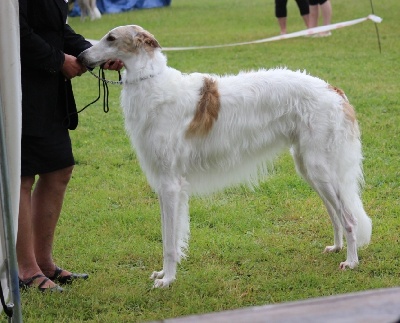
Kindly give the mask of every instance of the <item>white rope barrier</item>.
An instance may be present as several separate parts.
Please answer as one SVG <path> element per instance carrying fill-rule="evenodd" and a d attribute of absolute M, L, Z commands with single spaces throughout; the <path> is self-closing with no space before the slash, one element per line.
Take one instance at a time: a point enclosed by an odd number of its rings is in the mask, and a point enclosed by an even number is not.
<path fill-rule="evenodd" d="M 370 20 L 375 23 L 381 23 L 383 19 L 375 15 L 371 14 L 366 17 L 357 19 L 324 26 L 320 26 L 291 33 L 252 41 L 228 44 L 205 46 L 177 47 L 163 47 L 162 50 L 165 51 L 182 51 L 187 50 L 206 49 L 239 46 L 243 45 L 256 44 L 287 39 L 304 36 L 310 36 L 314 35 L 357 24 L 365 21 Z M 93 45 L 99 42 L 96 40 L 89 40 Z"/>
<path fill-rule="evenodd" d="M 366 17 L 338 23 L 329 25 L 316 27 L 295 32 L 291 33 L 253 41 L 236 43 L 220 45 L 204 46 L 178 47 L 162 47 L 163 51 L 180 51 L 187 50 L 206 49 L 228 47 L 262 43 L 292 38 L 304 36 L 310 36 L 318 34 L 353 25 L 369 20 L 373 21 L 375 23 L 380 23 L 383 19 L 375 15 L 372 14 Z"/>

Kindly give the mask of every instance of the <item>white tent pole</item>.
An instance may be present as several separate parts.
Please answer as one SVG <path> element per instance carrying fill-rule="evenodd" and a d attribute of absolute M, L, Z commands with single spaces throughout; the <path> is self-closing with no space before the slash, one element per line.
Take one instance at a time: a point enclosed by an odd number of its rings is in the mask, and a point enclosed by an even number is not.
<path fill-rule="evenodd" d="M 8 321 L 17 323 L 22 322 L 18 277 L 18 269 L 15 249 L 18 217 L 20 182 L 20 167 L 21 159 L 20 155 L 21 133 L 21 81 L 20 58 L 19 15 L 18 0 L 0 0 L 0 121 L 0 201 L 1 205 L 0 210 L 1 214 L 0 219 L 1 223 L 0 242 L 1 246 L 0 253 L 0 264 L 1 274 L 0 278 L 6 302 L 14 303 L 13 315 Z M 6 315 L 1 312 L 1 316 Z"/>
<path fill-rule="evenodd" d="M 1 172 L 0 174 L 1 180 L 0 185 L 1 211 L 4 229 L 4 236 L 6 255 L 6 263 L 11 294 L 9 295 L 11 302 L 6 305 L 12 312 L 12 316 L 8 321 L 15 322 L 22 322 L 22 316 L 21 312 L 19 288 L 17 258 L 16 260 L 15 242 L 13 218 L 13 214 L 11 206 L 7 155 L 4 126 L 3 113 L 3 108 L 1 102 L 1 96 L 0 99 L 0 168 Z"/>

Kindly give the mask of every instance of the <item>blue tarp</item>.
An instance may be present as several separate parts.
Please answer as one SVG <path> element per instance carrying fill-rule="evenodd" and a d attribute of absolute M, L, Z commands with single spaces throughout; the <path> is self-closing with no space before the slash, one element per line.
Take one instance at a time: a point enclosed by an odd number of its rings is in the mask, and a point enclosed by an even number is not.
<path fill-rule="evenodd" d="M 107 13 L 117 13 L 130 10 L 137 9 L 154 8 L 158 7 L 169 6 L 172 0 L 97 0 L 97 6 L 102 14 Z M 80 9 L 76 1 L 75 4 L 69 15 L 72 17 L 76 16 L 80 16 Z"/>

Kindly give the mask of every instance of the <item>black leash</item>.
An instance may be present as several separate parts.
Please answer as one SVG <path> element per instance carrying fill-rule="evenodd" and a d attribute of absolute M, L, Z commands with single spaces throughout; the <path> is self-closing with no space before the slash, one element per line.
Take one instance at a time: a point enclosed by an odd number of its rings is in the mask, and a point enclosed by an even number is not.
<path fill-rule="evenodd" d="M 103 109 L 104 113 L 108 113 L 109 111 L 109 101 L 108 103 L 109 96 L 109 92 L 108 83 L 112 83 L 106 79 L 104 70 L 101 66 L 99 70 L 98 76 L 97 76 L 89 70 L 90 73 L 95 76 L 98 80 L 98 95 L 96 99 L 81 109 L 81 110 L 77 111 L 77 113 L 79 113 L 83 111 L 91 105 L 95 103 L 100 99 L 101 93 L 101 85 L 102 83 L 103 91 Z M 119 78 L 119 82 L 111 82 L 114 84 L 121 84 L 121 75 L 119 70 L 118 72 Z"/>
<path fill-rule="evenodd" d="M 2 289 L 1 280 L 0 283 L 0 298 L 3 309 L 5 314 L 10 318 L 13 316 L 13 305 L 8 305 L 6 304 L 3 292 L 3 287 Z"/>
<path fill-rule="evenodd" d="M 117 84 L 122 84 L 120 71 L 118 71 L 119 79 L 119 81 L 109 81 L 105 78 L 105 74 L 104 70 L 101 66 L 98 73 L 98 76 L 91 71 L 87 70 L 98 79 L 98 95 L 96 99 L 88 104 L 78 111 L 71 113 L 69 113 L 66 117 L 63 122 L 64 125 L 68 127 L 70 123 L 70 116 L 75 114 L 79 114 L 80 113 L 95 103 L 100 100 L 101 94 L 101 88 L 103 88 L 103 109 L 104 113 L 108 113 L 109 111 L 109 92 L 108 83 Z"/>

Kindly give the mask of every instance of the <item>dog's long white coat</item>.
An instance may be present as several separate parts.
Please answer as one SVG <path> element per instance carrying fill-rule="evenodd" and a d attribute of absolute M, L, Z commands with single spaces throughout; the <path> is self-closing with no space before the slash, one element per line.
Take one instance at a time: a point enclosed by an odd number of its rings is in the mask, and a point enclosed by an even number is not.
<path fill-rule="evenodd" d="M 125 117 L 126 129 L 136 150 L 138 158 L 151 186 L 159 194 L 161 209 L 164 258 L 163 270 L 152 274 L 156 287 L 165 287 L 175 280 L 177 264 L 184 255 L 189 235 L 188 199 L 191 194 L 210 193 L 229 185 L 246 182 L 254 184 L 263 176 L 263 165 L 273 159 L 283 148 L 291 148 L 297 171 L 318 192 L 326 206 L 334 227 L 334 245 L 326 247 L 327 252 L 337 251 L 343 248 L 343 228 L 347 239 L 347 259 L 339 266 L 352 268 L 358 264 L 357 246 L 369 243 L 371 232 L 371 222 L 363 208 L 359 192 L 359 184 L 362 180 L 362 155 L 357 122 L 346 113 L 347 98 L 321 80 L 301 72 L 295 72 L 285 69 L 261 70 L 223 77 L 198 73 L 184 74 L 166 65 L 166 60 L 153 36 L 135 25 L 114 29 L 96 45 L 83 53 L 81 59 L 89 66 L 99 65 L 108 59 L 121 59 L 126 67 L 121 99 Z M 187 136 L 187 130 L 194 117 L 205 78 L 215 80 L 218 88 L 220 107 L 218 117 L 210 131 L 204 136 Z M 126 47 L 129 42 L 135 44 L 132 49 Z"/>
<path fill-rule="evenodd" d="M 291 145 L 294 139 L 299 139 L 307 143 L 311 124 L 313 132 L 326 130 L 326 124 L 315 124 L 317 114 L 321 115 L 326 123 L 335 128 L 328 136 L 329 150 L 340 144 L 343 124 L 341 98 L 334 92 L 329 90 L 325 82 L 302 73 L 282 69 L 274 70 L 264 70 L 220 78 L 216 76 L 221 102 L 221 111 L 215 124 L 208 136 L 187 139 L 185 133 L 194 115 L 205 74 L 183 74 L 169 67 L 158 76 L 145 82 L 125 85 L 122 94 L 122 104 L 126 120 L 126 127 L 150 184 L 156 191 L 159 186 L 162 175 L 173 170 L 173 176 L 185 176 L 190 184 L 190 193 L 209 193 L 228 185 L 257 179 L 260 165 L 273 158 L 281 149 Z M 303 134 L 301 138 L 297 138 L 299 130 Z M 149 142 L 142 138 L 154 138 Z M 307 108 L 303 105 L 307 100 Z M 337 101 L 332 106 L 332 100 Z"/>

